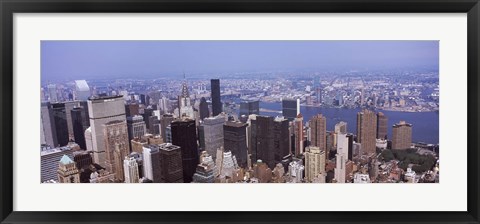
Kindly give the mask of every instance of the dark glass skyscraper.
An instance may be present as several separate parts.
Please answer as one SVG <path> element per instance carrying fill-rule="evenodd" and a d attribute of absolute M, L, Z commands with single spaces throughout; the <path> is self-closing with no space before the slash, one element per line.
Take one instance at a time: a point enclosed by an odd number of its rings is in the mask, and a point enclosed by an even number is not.
<path fill-rule="evenodd" d="M 252 127 L 251 126 L 252 131 L 251 154 L 252 165 L 258 161 L 256 160 L 261 160 L 268 165 L 272 170 L 275 165 L 274 154 L 274 121 L 273 117 L 265 116 L 256 116 L 256 119 L 251 121 Z"/>
<path fill-rule="evenodd" d="M 86 150 L 86 144 L 85 139 L 83 122 L 82 113 L 82 108 L 76 107 L 71 110 L 72 123 L 73 127 L 73 131 L 75 142 L 79 145 L 81 149 Z"/>
<path fill-rule="evenodd" d="M 281 163 L 284 158 L 290 154 L 291 154 L 289 145 L 290 141 L 289 136 L 289 123 L 288 119 L 278 117 L 274 119 L 274 147 L 275 151 L 274 154 L 274 158 L 275 164 L 280 163 Z"/>
<path fill-rule="evenodd" d="M 221 113 L 222 111 L 222 104 L 220 98 L 220 80 L 218 79 L 211 79 L 211 89 L 212 107 L 212 116 L 215 116 Z"/>
<path fill-rule="evenodd" d="M 60 146 L 64 146 L 68 144 L 69 139 L 67 122 L 65 104 L 63 103 L 55 103 L 53 104 L 52 105 L 53 115 L 54 119 L 56 132 L 58 143 Z"/>
<path fill-rule="evenodd" d="M 205 98 L 203 96 L 200 101 L 199 109 L 200 119 L 202 120 L 207 117 L 209 117 L 209 111 L 208 104 Z"/>
<path fill-rule="evenodd" d="M 224 143 L 224 147 L 226 151 L 230 150 L 235 157 L 236 157 L 238 165 L 243 168 L 247 167 L 247 159 L 246 128 L 247 124 L 239 122 L 234 122 L 228 121 L 223 126 Z"/>
<path fill-rule="evenodd" d="M 249 115 L 254 114 L 260 115 L 259 108 L 259 101 L 250 101 L 248 102 L 241 102 L 240 104 L 239 117 L 242 122 L 246 122 L 246 119 L 247 121 Z"/>
<path fill-rule="evenodd" d="M 183 177 L 184 183 L 190 183 L 197 167 L 199 158 L 198 153 L 196 130 L 195 120 L 190 119 L 186 118 L 187 119 L 176 120 L 171 123 L 172 144 L 180 147 L 182 154 Z"/>
<path fill-rule="evenodd" d="M 297 116 L 297 101 L 293 99 L 283 99 L 282 102 L 282 115 L 290 121 L 293 121 Z"/>

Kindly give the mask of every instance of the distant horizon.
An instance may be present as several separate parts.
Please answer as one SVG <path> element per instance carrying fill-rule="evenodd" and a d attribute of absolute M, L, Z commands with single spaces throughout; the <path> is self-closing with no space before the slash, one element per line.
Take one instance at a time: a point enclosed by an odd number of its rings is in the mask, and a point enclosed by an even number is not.
<path fill-rule="evenodd" d="M 137 79 L 174 78 L 186 72 L 187 78 L 196 79 L 205 78 L 208 74 L 215 75 L 211 78 L 224 78 L 236 73 L 297 72 L 318 72 L 331 73 L 357 70 L 361 72 L 368 71 L 408 69 L 418 69 L 438 71 L 439 61 L 439 41 L 433 41 L 317 41 L 261 41 L 250 40 L 246 41 L 41 41 L 41 81 L 47 83 L 59 81 L 82 79 Z"/>

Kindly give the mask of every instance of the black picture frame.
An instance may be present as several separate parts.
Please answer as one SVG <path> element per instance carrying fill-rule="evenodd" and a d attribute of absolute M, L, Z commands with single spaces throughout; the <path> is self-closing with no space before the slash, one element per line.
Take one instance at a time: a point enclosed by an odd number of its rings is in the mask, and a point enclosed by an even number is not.
<path fill-rule="evenodd" d="M 0 194 L 0 220 L 4 223 L 167 223 L 212 223 L 216 222 L 255 223 L 369 223 L 373 222 L 412 223 L 479 223 L 479 150 L 478 118 L 480 93 L 479 70 L 479 24 L 480 5 L 478 0 L 326 0 L 223 0 L 140 0 L 72 0 L 0 0 L 1 14 L 1 36 L 0 49 L 2 49 L 0 64 L 2 70 L 1 79 L 1 106 L 0 115 L 1 131 L 0 140 L 1 146 L 0 155 L 1 159 Z M 95 13 L 150 13 L 157 12 L 206 13 L 301 13 L 305 12 L 336 13 L 459 13 L 468 13 L 468 118 L 468 212 L 462 212 L 293 212 L 219 212 L 25 212 L 13 211 L 13 129 L 13 119 L 14 115 L 13 106 L 13 13 Z M 456 192 L 444 192 L 450 194 Z"/>

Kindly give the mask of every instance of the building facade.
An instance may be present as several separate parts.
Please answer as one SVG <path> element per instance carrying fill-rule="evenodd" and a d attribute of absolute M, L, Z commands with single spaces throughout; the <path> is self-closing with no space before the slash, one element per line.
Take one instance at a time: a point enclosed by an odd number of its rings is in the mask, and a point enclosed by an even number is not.
<path fill-rule="evenodd" d="M 173 121 L 171 124 L 172 144 L 180 147 L 182 153 L 181 156 L 182 160 L 183 176 L 183 181 L 186 183 L 191 183 L 194 172 L 195 173 L 199 158 L 198 153 L 196 130 L 195 120 L 185 118 Z"/>
<path fill-rule="evenodd" d="M 104 165 L 108 172 L 115 174 L 116 180 L 123 182 L 124 180 L 123 162 L 124 158 L 130 154 L 130 150 L 129 146 L 127 126 L 126 122 L 121 120 L 111 121 L 103 124 L 104 130 L 104 134 L 105 152 L 106 156 L 105 163 L 99 165 Z"/>
<path fill-rule="evenodd" d="M 358 141 L 362 146 L 362 154 L 372 155 L 376 153 L 376 133 L 377 121 L 376 114 L 372 111 L 365 109 L 362 111 L 357 113 L 357 137 Z"/>
<path fill-rule="evenodd" d="M 392 149 L 407 149 L 411 148 L 412 142 L 412 125 L 404 121 L 400 121 L 400 122 L 394 125 L 393 124 L 392 139 Z"/>

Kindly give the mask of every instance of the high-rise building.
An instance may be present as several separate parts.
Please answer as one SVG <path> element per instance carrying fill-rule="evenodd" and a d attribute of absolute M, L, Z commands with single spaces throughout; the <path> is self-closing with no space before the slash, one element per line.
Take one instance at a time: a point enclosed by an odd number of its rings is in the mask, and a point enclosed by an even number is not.
<path fill-rule="evenodd" d="M 132 117 L 136 115 L 137 115 L 141 114 L 139 112 L 139 104 L 135 102 L 136 103 L 131 103 L 125 104 L 125 108 L 126 116 L 128 117 Z"/>
<path fill-rule="evenodd" d="M 216 116 L 220 114 L 222 111 L 222 105 L 220 97 L 220 80 L 218 79 L 211 79 L 211 89 L 212 107 L 212 116 Z"/>
<path fill-rule="evenodd" d="M 66 155 L 63 155 L 58 164 L 59 164 L 57 174 L 58 172 L 58 182 L 61 183 L 80 183 L 80 176 L 79 171 L 76 166 L 73 160 Z"/>
<path fill-rule="evenodd" d="M 126 122 L 121 120 L 117 120 L 115 121 L 111 121 L 103 124 L 104 130 L 104 138 L 105 150 L 106 156 L 105 163 L 99 165 L 104 165 L 108 172 L 116 174 L 115 175 L 116 180 L 123 182 L 124 180 L 123 162 L 124 158 L 130 154 L 130 150 L 129 146 L 127 126 Z"/>
<path fill-rule="evenodd" d="M 147 119 L 149 120 L 148 132 L 155 135 L 160 135 L 160 121 L 159 121 L 157 116 L 151 116 Z"/>
<path fill-rule="evenodd" d="M 171 114 L 163 114 L 160 120 L 161 134 L 163 139 L 167 142 L 166 130 L 168 126 L 169 126 L 174 119 L 174 116 Z"/>
<path fill-rule="evenodd" d="M 290 162 L 288 168 L 288 173 L 291 179 L 289 182 L 296 183 L 302 183 L 304 179 L 304 175 L 305 167 L 302 162 L 301 160 L 293 160 L 295 161 Z"/>
<path fill-rule="evenodd" d="M 212 183 L 215 181 L 216 171 L 216 167 L 213 158 L 206 151 L 202 151 L 202 153 L 200 157 L 200 162 L 198 166 L 197 167 L 196 172 L 193 177 L 193 182 L 196 183 Z"/>
<path fill-rule="evenodd" d="M 376 153 L 376 131 L 377 123 L 376 114 L 372 111 L 367 109 L 362 110 L 362 111 L 357 113 L 357 137 L 358 141 L 362 146 L 362 154 L 366 154 L 368 155 Z"/>
<path fill-rule="evenodd" d="M 92 139 L 93 153 L 94 162 L 98 164 L 105 164 L 105 142 L 104 129 L 103 125 L 111 121 L 119 120 L 124 121 L 126 120 L 125 113 L 124 101 L 122 96 L 115 96 L 107 97 L 94 97 L 89 98 L 88 103 L 88 107 Z M 128 141 L 128 136 L 126 136 L 126 140 Z M 123 157 L 121 157 L 123 162 Z"/>
<path fill-rule="evenodd" d="M 181 148 L 182 155 L 181 156 L 182 160 L 183 176 L 183 180 L 186 184 L 192 182 L 192 178 L 198 164 L 198 150 L 197 141 L 195 120 L 185 118 L 173 121 L 171 124 L 172 144 Z"/>
<path fill-rule="evenodd" d="M 160 152 L 161 158 L 161 182 L 168 183 L 180 183 L 184 182 L 183 177 L 184 175 L 182 165 L 182 151 L 180 147 L 169 143 L 164 143 L 159 145 Z"/>
<path fill-rule="evenodd" d="M 219 148 L 224 146 L 224 131 L 223 131 L 225 120 L 225 116 L 221 115 L 218 115 L 213 117 L 205 118 L 202 125 L 203 127 L 204 142 L 205 146 L 204 150 L 206 150 L 213 158 L 215 161 L 216 156 L 213 156 Z"/>
<path fill-rule="evenodd" d="M 274 163 L 277 164 L 282 162 L 287 156 L 291 155 L 290 145 L 289 120 L 283 117 L 275 117 L 274 122 L 273 132 L 274 144 Z M 271 168 L 274 169 L 274 167 Z"/>
<path fill-rule="evenodd" d="M 254 114 L 258 115 L 260 114 L 259 109 L 259 102 L 258 100 L 256 101 L 249 101 L 241 102 L 240 104 L 239 117 L 242 117 L 240 116 L 245 115 L 245 117 L 249 117 L 247 116 Z"/>
<path fill-rule="evenodd" d="M 376 132 L 377 130 L 376 138 L 379 139 L 387 139 L 387 131 L 388 121 L 388 117 L 383 114 L 385 113 L 379 112 L 377 114 L 377 125 Z"/>
<path fill-rule="evenodd" d="M 127 117 L 128 136 L 128 140 L 130 141 L 135 138 L 140 138 L 144 136 L 147 132 L 146 129 L 146 125 L 144 121 L 142 116 L 136 115 L 135 115 L 131 117 Z"/>
<path fill-rule="evenodd" d="M 53 115 L 56 133 L 56 136 L 58 143 L 60 146 L 64 146 L 68 144 L 69 140 L 66 112 L 65 105 L 64 103 L 53 103 L 52 106 Z"/>
<path fill-rule="evenodd" d="M 299 108 L 299 101 L 298 101 L 294 99 L 283 99 L 282 102 L 282 115 L 290 121 L 292 121 L 296 118 L 299 113 L 298 106 Z"/>
<path fill-rule="evenodd" d="M 158 145 L 147 145 L 143 147 L 143 160 L 144 176 L 155 183 L 161 183 L 161 178 L 162 174 L 161 173 L 161 159 L 160 150 Z"/>
<path fill-rule="evenodd" d="M 313 182 L 314 178 L 325 178 L 326 174 L 325 171 L 326 159 L 326 155 L 325 150 L 320 149 L 319 147 L 313 146 L 308 146 L 307 148 L 306 146 L 305 159 L 305 177 L 306 181 L 311 182 Z M 325 182 L 325 180 L 321 181 L 319 182 Z"/>
<path fill-rule="evenodd" d="M 126 156 L 124 160 L 123 165 L 125 179 L 125 183 L 139 183 L 139 171 L 137 161 L 134 157 L 130 157 Z"/>
<path fill-rule="evenodd" d="M 73 158 L 73 152 L 79 149 L 78 144 L 74 143 L 70 143 L 69 145 L 61 147 L 55 148 L 48 146 L 42 146 L 41 151 L 41 182 L 49 181 L 58 179 L 57 173 L 58 167 L 58 161 L 64 156 L 62 155 L 67 155 L 68 157 Z"/>
<path fill-rule="evenodd" d="M 407 149 L 411 148 L 412 140 L 412 125 L 404 121 L 400 121 L 400 122 L 394 125 L 393 124 L 392 139 L 392 149 Z"/>
<path fill-rule="evenodd" d="M 274 121 L 273 117 L 265 116 L 256 116 L 256 120 L 251 120 L 251 147 L 250 152 L 252 165 L 259 160 L 261 160 L 267 164 L 268 166 L 273 168 L 275 166 L 275 162 L 274 135 Z"/>
<path fill-rule="evenodd" d="M 208 117 L 210 116 L 210 114 L 207 101 L 206 100 L 203 96 L 200 101 L 199 107 L 200 119 L 203 120 Z"/>
<path fill-rule="evenodd" d="M 337 134 L 341 133 L 346 134 L 347 132 L 347 123 L 343 121 L 341 121 L 335 125 L 335 133 Z"/>
<path fill-rule="evenodd" d="M 337 135 L 338 140 L 337 144 L 336 165 L 335 172 L 334 172 L 337 183 L 345 183 L 346 181 L 346 165 L 348 158 L 348 150 L 349 152 L 348 145 L 348 139 L 346 134 L 341 133 Z"/>
<path fill-rule="evenodd" d="M 71 114 L 71 110 L 76 107 L 79 107 L 79 101 L 67 101 L 69 102 L 64 102 L 65 109 L 66 115 L 67 126 L 69 138 L 72 138 L 74 134 L 73 131 L 73 124 Z"/>
<path fill-rule="evenodd" d="M 316 101 L 317 105 L 321 105 L 322 101 L 322 94 L 321 87 L 316 87 L 315 89 Z"/>
<path fill-rule="evenodd" d="M 177 118 L 181 118 L 186 117 L 191 119 L 195 119 L 195 116 L 193 108 L 191 104 L 191 101 L 187 85 L 186 81 L 182 84 L 182 88 L 181 95 L 178 96 L 178 108 L 175 109 L 174 114 Z"/>
<path fill-rule="evenodd" d="M 75 108 L 71 110 L 71 114 L 73 126 L 73 131 L 74 139 L 77 144 L 79 144 L 80 148 L 85 150 L 87 149 L 86 144 L 84 132 L 83 120 L 82 115 L 82 109 L 78 107 Z"/>
<path fill-rule="evenodd" d="M 77 100 L 84 101 L 88 100 L 88 99 L 91 95 L 90 89 L 86 81 L 84 80 L 75 80 L 75 99 Z"/>
<path fill-rule="evenodd" d="M 312 117 L 309 122 L 309 126 L 311 131 L 311 145 L 318 147 L 321 151 L 325 151 L 326 149 L 326 118 L 321 114 L 319 114 Z"/>
<path fill-rule="evenodd" d="M 224 148 L 231 151 L 236 158 L 239 166 L 243 168 L 247 168 L 247 141 L 246 130 L 247 124 L 239 122 L 228 121 L 223 125 L 223 130 Z"/>
<path fill-rule="evenodd" d="M 295 119 L 294 121 L 294 125 L 295 145 L 295 156 L 299 156 L 299 155 L 303 154 L 304 150 L 304 142 L 303 123 L 303 118 L 302 114 L 299 113 Z"/>
<path fill-rule="evenodd" d="M 54 147 L 58 146 L 57 136 L 54 118 L 52 105 L 48 102 L 45 102 L 41 104 L 41 132 L 43 137 L 41 140 L 41 142 L 46 144 L 52 147 Z"/>
<path fill-rule="evenodd" d="M 54 84 L 50 84 L 46 87 L 48 88 L 49 97 L 49 101 L 52 103 L 58 102 L 57 89 L 56 85 Z"/>

